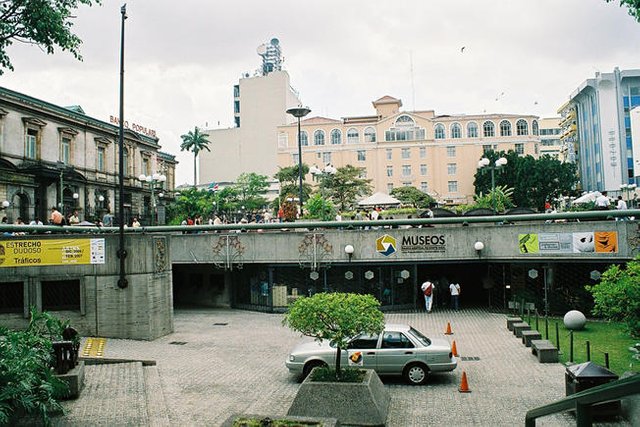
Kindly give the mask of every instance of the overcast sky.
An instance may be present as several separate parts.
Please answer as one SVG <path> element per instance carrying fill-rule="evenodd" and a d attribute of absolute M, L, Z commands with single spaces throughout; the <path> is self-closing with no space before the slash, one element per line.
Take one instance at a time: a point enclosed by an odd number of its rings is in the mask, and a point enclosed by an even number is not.
<path fill-rule="evenodd" d="M 233 123 L 233 86 L 244 72 L 252 73 L 262 64 L 255 47 L 275 37 L 279 38 L 292 84 L 315 115 L 336 118 L 374 113 L 371 101 L 388 94 L 402 100 L 404 109 L 433 109 L 438 114 L 497 112 L 552 116 L 578 85 L 597 71 L 611 72 L 616 65 L 623 69 L 640 68 L 640 26 L 616 3 L 607 4 L 604 0 L 352 0 L 295 1 L 291 0 L 210 1 L 206 0 L 128 0 L 125 42 L 125 119 L 156 130 L 163 150 L 178 157 L 177 185 L 192 181 L 192 154 L 179 152 L 180 135 L 197 126 L 230 127 Z M 62 106 L 80 104 L 89 116 L 108 121 L 118 110 L 120 23 L 120 2 L 103 0 L 103 5 L 78 9 L 73 31 L 82 39 L 83 63 L 62 51 L 50 56 L 33 46 L 16 44 L 8 50 L 16 70 L 0 76 L 1 86 Z"/>

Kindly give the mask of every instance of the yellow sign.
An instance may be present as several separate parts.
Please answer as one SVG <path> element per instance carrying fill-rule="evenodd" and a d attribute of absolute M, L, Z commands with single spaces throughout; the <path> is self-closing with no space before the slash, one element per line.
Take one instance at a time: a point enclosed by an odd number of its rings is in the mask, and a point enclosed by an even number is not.
<path fill-rule="evenodd" d="M 0 267 L 19 267 L 64 265 L 105 264 L 105 239 L 101 238 L 91 239 L 62 239 L 40 240 L 33 239 L 25 240 L 0 240 Z"/>

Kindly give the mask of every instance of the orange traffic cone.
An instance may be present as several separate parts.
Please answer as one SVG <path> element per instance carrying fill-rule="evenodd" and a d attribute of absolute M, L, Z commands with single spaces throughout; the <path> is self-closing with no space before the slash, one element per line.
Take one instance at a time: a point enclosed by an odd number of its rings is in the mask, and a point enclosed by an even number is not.
<path fill-rule="evenodd" d="M 449 323 L 448 321 L 445 333 L 445 335 L 452 335 L 453 333 L 451 329 L 450 321 Z"/>
<path fill-rule="evenodd" d="M 470 393 L 471 391 L 469 388 L 466 373 L 467 372 L 463 371 L 462 376 L 461 382 L 459 388 L 459 392 L 464 393 Z"/>
<path fill-rule="evenodd" d="M 458 357 L 459 355 L 457 351 L 456 343 L 455 340 L 454 340 L 451 347 L 452 349 L 452 354 L 454 357 Z"/>

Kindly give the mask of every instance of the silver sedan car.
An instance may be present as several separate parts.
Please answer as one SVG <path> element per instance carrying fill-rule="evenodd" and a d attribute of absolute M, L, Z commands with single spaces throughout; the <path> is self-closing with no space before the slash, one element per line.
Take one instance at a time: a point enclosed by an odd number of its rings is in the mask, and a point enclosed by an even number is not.
<path fill-rule="evenodd" d="M 380 375 L 402 375 L 409 384 L 424 384 L 427 380 L 429 373 L 451 371 L 455 369 L 457 365 L 456 359 L 453 355 L 450 343 L 444 339 L 430 339 L 409 325 L 397 324 L 387 324 L 383 332 L 378 335 L 361 334 L 350 340 L 348 346 L 341 354 L 341 367 L 354 366 L 374 370 Z M 290 372 L 300 375 L 303 380 L 315 366 L 335 366 L 336 348 L 327 342 L 307 341 L 296 346 L 289 355 L 286 361 L 286 365 Z"/>

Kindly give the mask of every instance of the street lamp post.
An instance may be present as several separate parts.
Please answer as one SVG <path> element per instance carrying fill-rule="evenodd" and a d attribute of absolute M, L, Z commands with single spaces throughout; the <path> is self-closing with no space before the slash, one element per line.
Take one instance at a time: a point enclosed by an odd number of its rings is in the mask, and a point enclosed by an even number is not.
<path fill-rule="evenodd" d="M 144 182 L 147 182 L 149 185 L 151 193 L 151 225 L 154 226 L 154 220 L 156 213 L 156 207 L 155 192 L 157 183 L 161 183 L 166 181 L 166 176 L 162 174 L 155 173 L 148 176 L 141 174 L 138 178 L 144 186 Z"/>
<path fill-rule="evenodd" d="M 118 209 L 119 231 L 119 249 L 117 253 L 119 260 L 119 279 L 117 284 L 120 289 L 128 288 L 128 283 L 125 272 L 125 261 L 127 256 L 127 252 L 125 248 L 124 235 L 124 169 L 123 165 L 124 157 L 124 54 L 125 20 L 127 19 L 126 4 L 121 7 L 121 34 L 120 57 L 119 111 L 119 135 L 118 139 L 119 157 L 119 192 Z"/>
<path fill-rule="evenodd" d="M 302 159 L 301 136 L 301 118 L 309 114 L 312 111 L 306 107 L 296 107 L 294 108 L 289 108 L 286 112 L 297 118 L 298 148 L 298 155 L 299 177 L 299 190 L 300 212 L 300 218 L 303 214 L 303 180 Z"/>
<path fill-rule="evenodd" d="M 478 163 L 478 169 L 483 170 L 490 170 L 491 174 L 492 203 L 492 208 L 495 214 L 496 210 L 495 189 L 495 170 L 501 168 L 507 164 L 507 159 L 503 157 L 498 158 L 492 166 L 489 159 L 483 156 Z"/>
<path fill-rule="evenodd" d="M 621 183 L 620 188 L 623 192 L 625 194 L 625 198 L 628 204 L 629 209 L 633 208 L 633 201 L 630 196 L 631 192 L 635 195 L 635 191 L 637 187 L 638 186 L 634 183 L 632 184 L 622 184 Z"/>
<path fill-rule="evenodd" d="M 337 173 L 337 169 L 330 164 L 328 164 L 322 169 L 320 169 L 315 165 L 310 168 L 310 173 L 316 178 L 320 180 L 321 189 L 321 193 L 324 198 L 324 191 L 323 184 L 322 180 L 326 177 L 335 175 Z"/>

